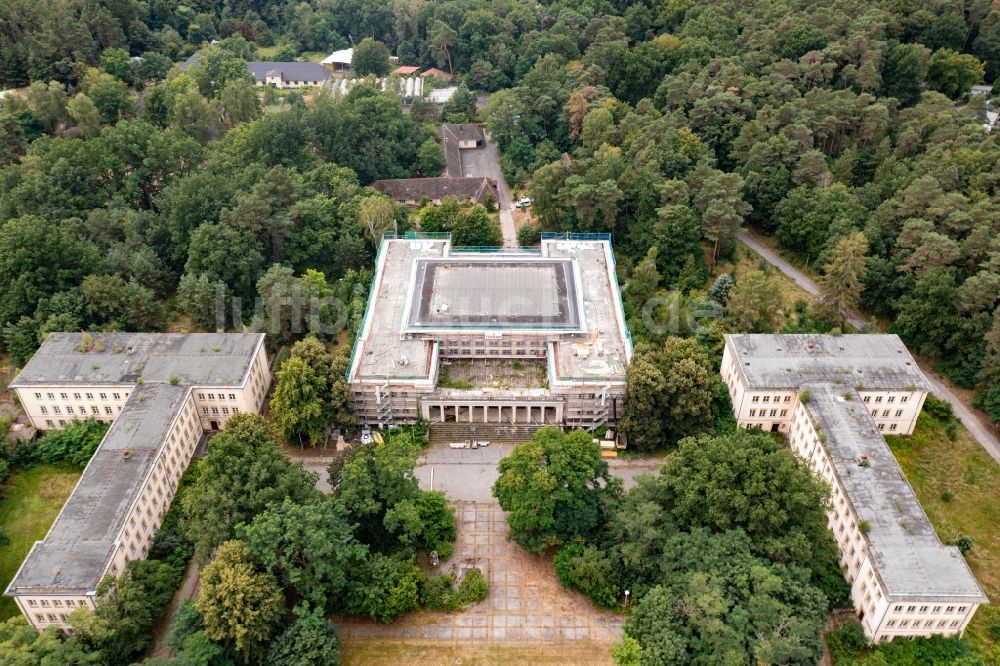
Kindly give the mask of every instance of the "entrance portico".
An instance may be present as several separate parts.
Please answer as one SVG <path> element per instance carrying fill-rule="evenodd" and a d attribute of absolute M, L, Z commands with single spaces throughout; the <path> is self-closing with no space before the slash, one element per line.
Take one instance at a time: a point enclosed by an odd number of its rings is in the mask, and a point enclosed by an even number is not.
<path fill-rule="evenodd" d="M 504 423 L 533 424 L 561 424 L 563 420 L 563 402 L 471 401 L 424 401 L 421 409 L 423 418 L 430 422 Z"/>

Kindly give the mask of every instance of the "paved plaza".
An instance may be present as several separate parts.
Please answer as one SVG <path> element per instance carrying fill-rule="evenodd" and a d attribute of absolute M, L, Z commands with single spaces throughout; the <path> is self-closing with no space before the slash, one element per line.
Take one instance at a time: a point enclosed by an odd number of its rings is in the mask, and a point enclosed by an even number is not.
<path fill-rule="evenodd" d="M 455 613 L 424 611 L 403 616 L 390 624 L 380 624 L 364 618 L 339 618 L 336 623 L 341 637 L 351 639 L 408 639 L 458 643 L 471 640 L 493 643 L 520 644 L 587 641 L 605 644 L 621 639 L 622 617 L 600 610 L 581 594 L 565 588 L 557 581 L 550 558 L 531 555 L 507 539 L 506 515 L 492 496 L 492 486 L 497 478 L 499 461 L 516 447 L 511 444 L 500 444 L 478 449 L 452 449 L 443 444 L 429 446 L 418 459 L 415 474 L 422 488 L 444 491 L 455 507 L 458 526 L 455 549 L 451 559 L 441 562 L 439 570 L 461 573 L 473 567 L 481 568 L 489 583 L 489 596 L 484 602 Z M 613 474 L 622 478 L 627 489 L 639 474 L 656 474 L 662 461 L 611 460 L 610 465 Z M 296 456 L 307 468 L 319 474 L 318 488 L 330 492 L 325 468 L 330 460 L 328 456 Z"/>
<path fill-rule="evenodd" d="M 555 578 L 549 558 L 530 555 L 508 540 L 505 513 L 493 502 L 457 502 L 458 533 L 454 555 L 439 565 L 442 571 L 462 571 L 478 566 L 488 578 L 490 590 L 487 600 L 460 612 L 450 613 L 427 611 L 406 615 L 387 625 L 356 619 L 338 620 L 338 631 L 342 638 L 400 638 L 444 641 L 529 642 L 586 641 L 608 643 L 620 639 L 622 619 L 614 614 L 598 610 L 582 595 L 561 586 Z"/>

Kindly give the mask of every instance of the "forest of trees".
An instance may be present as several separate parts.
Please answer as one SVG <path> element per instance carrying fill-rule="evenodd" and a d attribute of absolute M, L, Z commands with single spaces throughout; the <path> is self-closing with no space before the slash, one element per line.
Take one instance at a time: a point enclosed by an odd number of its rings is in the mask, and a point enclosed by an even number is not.
<path fill-rule="evenodd" d="M 171 649 L 191 663 L 240 663 L 251 655 L 284 665 L 306 654 L 336 654 L 337 635 L 322 613 L 366 614 L 382 622 L 421 606 L 452 609 L 467 599 L 451 580 L 423 579 L 412 559 L 418 551 L 448 550 L 455 531 L 444 497 L 420 492 L 412 478 L 413 442 L 402 438 L 389 449 L 364 448 L 338 459 L 330 469 L 333 497 L 318 496 L 312 476 L 287 462 L 277 440 L 317 443 L 330 425 L 352 425 L 342 375 L 347 351 L 322 324 L 343 317 L 350 333 L 361 321 L 378 240 L 387 231 L 416 223 L 486 245 L 500 242 L 486 207 L 459 210 L 451 201 L 413 214 L 367 187 L 375 179 L 427 175 L 441 169 L 432 109 L 361 84 L 339 101 L 317 91 L 260 94 L 244 66 L 247 59 L 305 57 L 358 43 L 362 71 L 384 72 L 383 54 L 452 72 L 462 87 L 442 117 L 485 121 L 511 185 L 528 188 L 536 223 L 520 230 L 525 242 L 545 231 L 609 232 L 614 239 L 629 324 L 639 343 L 629 371 L 629 407 L 622 425 L 638 450 L 669 449 L 665 472 L 624 494 L 586 437 L 547 432 L 504 462 L 495 492 L 511 516 L 511 536 L 533 553 L 557 546 L 556 575 L 601 605 L 614 606 L 627 588 L 636 602 L 618 658 L 623 663 L 751 662 L 815 663 L 825 614 L 843 595 L 820 512 L 825 493 L 768 437 L 735 432 L 717 368 L 723 332 L 843 331 L 842 309 L 857 307 L 927 357 L 1000 423 L 1000 133 L 982 127 L 1000 74 L 1000 11 L 989 0 L 639 1 L 199 0 L 0 0 L 0 88 L 21 88 L 3 97 L 0 114 L 0 350 L 21 365 L 51 330 L 238 329 L 264 320 L 287 350 L 270 405 L 275 428 L 247 417 L 218 438 L 167 525 L 162 550 L 101 588 L 108 604 L 84 619 L 74 640 L 25 635 L 14 621 L 0 627 L 0 653 L 64 663 L 124 662 L 145 650 L 144 636 L 180 576 L 176 563 L 192 552 L 203 564 L 202 597 L 177 615 Z M 747 226 L 768 235 L 817 276 L 825 294 L 816 305 L 784 302 L 777 277 L 763 265 L 724 273 Z M 320 311 L 314 331 L 281 310 L 255 310 L 251 302 L 290 294 L 339 299 L 347 312 Z M 764 474 L 781 493 L 758 498 L 751 487 L 714 488 L 713 467 Z M 671 324 L 673 307 L 707 313 L 711 325 Z M 226 609 L 238 602 L 253 605 L 254 626 L 243 626 Z M 65 457 L 72 441 L 55 439 L 43 450 L 54 459 Z M 682 616 L 676 609 L 688 598 L 719 601 Z M 763 517 L 739 511 L 748 498 L 773 510 Z M 708 510 L 704 496 L 727 496 L 724 516 Z M 522 482 L 529 477 L 559 484 L 558 494 Z M 253 587 L 254 595 L 233 600 L 234 585 Z M 185 70 L 177 64 L 199 50 L 199 65 Z M 993 86 L 993 94 L 969 94 L 980 82 Z M 573 466 L 556 449 L 577 452 Z M 492 93 L 477 111 L 476 93 Z"/>
<path fill-rule="evenodd" d="M 124 2 L 3 0 L 0 11 L 0 85 L 32 85 L 25 99 L 6 99 L 0 122 L 0 320 L 3 345 L 21 362 L 48 330 L 99 327 L 157 329 L 171 314 L 163 300 L 185 286 L 174 310 L 208 324 L 205 304 L 218 285 L 245 302 L 270 264 L 321 272 L 332 287 L 350 271 L 366 269 L 387 216 L 364 187 L 376 178 L 413 175 L 440 165 L 423 112 L 406 115 L 397 100 L 362 86 L 340 103 L 293 94 L 277 111 L 264 114 L 242 62 L 267 46 L 285 58 L 366 39 L 364 51 L 385 47 L 402 61 L 449 68 L 470 88 L 494 93 L 479 114 L 502 149 L 508 179 L 529 185 L 541 230 L 612 231 L 627 275 L 655 244 L 660 287 L 698 290 L 746 224 L 771 235 L 824 278 L 830 306 L 857 304 L 898 331 L 916 352 L 942 360 L 939 368 L 960 385 L 975 389 L 978 403 L 1000 420 L 1000 325 L 995 314 L 1000 287 L 997 259 L 997 140 L 983 130 L 986 95 L 967 96 L 972 84 L 993 82 L 1000 71 L 1000 12 L 987 0 L 955 4 L 918 0 L 829 1 L 798 4 L 593 1 L 568 4 L 322 0 L 310 2 Z M 212 39 L 222 40 L 189 71 L 170 67 Z M 730 320 L 767 331 L 752 309 Z M 846 267 L 826 279 L 827 265 Z"/>
<path fill-rule="evenodd" d="M 627 589 L 635 605 L 625 625 L 625 644 L 636 641 L 641 655 L 635 664 L 725 663 L 815 664 L 824 651 L 821 635 L 830 609 L 843 606 L 850 592 L 837 567 L 837 551 L 831 534 L 826 530 L 824 508 L 829 491 L 800 460 L 765 433 L 742 430 L 723 436 L 684 439 L 656 477 L 644 476 L 625 494 L 620 479 L 613 478 L 588 432 L 565 433 L 546 427 L 502 461 L 494 492 L 507 514 L 511 538 L 532 553 L 557 545 L 554 570 L 561 583 L 576 588 L 600 606 L 620 609 Z"/>

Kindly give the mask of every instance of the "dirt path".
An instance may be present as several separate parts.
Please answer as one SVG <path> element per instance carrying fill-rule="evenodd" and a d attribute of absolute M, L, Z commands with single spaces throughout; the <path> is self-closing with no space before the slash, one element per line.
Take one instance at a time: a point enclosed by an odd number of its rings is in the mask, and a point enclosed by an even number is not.
<path fill-rule="evenodd" d="M 200 569 L 199 565 L 192 559 L 185 570 L 180 588 L 176 591 L 166 611 L 154 627 L 153 636 L 153 641 L 147 655 L 154 657 L 170 658 L 171 654 L 166 644 L 173 618 L 183 598 L 192 598 L 197 594 L 198 588 Z"/>
<path fill-rule="evenodd" d="M 986 416 L 966 402 L 963 398 L 949 388 L 943 379 L 934 373 L 927 361 L 919 361 L 920 366 L 928 380 L 935 395 L 951 403 L 956 416 L 980 444 L 996 461 L 1000 464 L 1000 440 L 986 420 Z M 819 297 L 820 291 L 818 285 L 810 278 L 797 269 L 772 250 L 750 236 L 748 232 L 742 232 L 738 239 L 775 267 L 799 286 L 811 294 Z M 868 323 L 860 313 L 851 311 L 844 313 L 850 323 L 860 330 Z"/>

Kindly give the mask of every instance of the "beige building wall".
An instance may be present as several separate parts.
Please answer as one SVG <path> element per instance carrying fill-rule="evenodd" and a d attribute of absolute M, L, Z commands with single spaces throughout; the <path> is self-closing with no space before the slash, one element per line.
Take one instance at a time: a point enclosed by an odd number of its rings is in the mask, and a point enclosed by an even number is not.
<path fill-rule="evenodd" d="M 862 531 L 857 511 L 844 489 L 827 454 L 822 440 L 804 406 L 799 402 L 795 407 L 788 440 L 791 449 L 807 462 L 811 470 L 831 486 L 831 505 L 827 514 L 828 526 L 836 541 L 845 578 L 851 586 L 851 596 L 866 635 L 874 642 L 885 642 L 897 637 L 928 637 L 932 635 L 955 636 L 963 633 L 979 604 L 935 595 L 919 596 L 911 595 L 897 599 L 887 594 L 870 555 L 866 536 Z"/>
<path fill-rule="evenodd" d="M 95 608 L 94 595 L 19 595 L 14 597 L 15 602 L 25 617 L 34 628 L 40 631 L 50 626 L 54 626 L 65 629 L 68 625 L 68 618 L 71 613 L 82 607 Z"/>
<path fill-rule="evenodd" d="M 161 447 L 133 503 L 126 514 L 115 540 L 116 545 L 101 575 L 116 575 L 122 571 L 128 561 L 146 558 L 154 537 L 175 494 L 181 477 L 188 466 L 203 432 L 192 392 L 190 392 L 172 422 Z M 38 630 L 51 626 L 68 629 L 67 617 L 80 606 L 94 607 L 95 590 L 82 595 L 50 594 L 35 593 L 15 596 L 15 600 L 29 622 Z"/>
<path fill-rule="evenodd" d="M 270 382 L 270 372 L 263 346 L 259 346 L 242 385 L 237 387 L 196 387 L 191 389 L 171 424 L 154 461 L 116 536 L 116 545 L 101 576 L 120 574 L 128 561 L 146 558 L 154 536 L 176 492 L 180 479 L 190 462 L 203 433 L 216 421 L 220 430 L 229 417 L 242 411 L 260 413 Z M 117 417 L 135 385 L 29 387 L 16 389 L 23 406 L 35 426 L 41 430 L 60 429 L 74 419 L 91 418 L 111 422 Z M 40 631 L 52 625 L 68 630 L 67 617 L 80 606 L 95 607 L 95 590 L 82 594 L 38 594 L 16 595 L 14 599 L 30 624 Z"/>
<path fill-rule="evenodd" d="M 15 388 L 22 406 L 35 428 L 42 431 L 62 428 L 75 419 L 93 419 L 109 423 L 114 422 L 136 384 L 76 385 L 56 383 L 52 385 Z M 271 380 L 270 371 L 263 347 L 259 347 L 241 386 L 203 386 L 194 388 L 197 410 L 204 431 L 222 429 L 230 416 L 241 411 L 261 412 Z M 213 421 L 218 427 L 212 427 Z"/>
<path fill-rule="evenodd" d="M 61 384 L 57 383 L 49 386 L 37 386 L 16 388 L 18 397 L 25 412 L 37 429 L 42 430 L 60 429 L 73 420 L 82 419 L 93 419 L 111 423 L 118 416 L 134 385 L 124 384 L 94 385 L 86 386 Z"/>
<path fill-rule="evenodd" d="M 798 387 L 793 386 L 763 389 L 747 387 L 734 356 L 727 343 L 719 372 L 727 386 L 734 414 L 740 427 L 787 433 L 791 424 L 792 410 L 798 399 Z M 911 435 L 928 392 L 905 386 L 892 389 L 877 390 L 858 388 L 858 392 L 869 409 L 879 430 L 887 434 Z"/>

